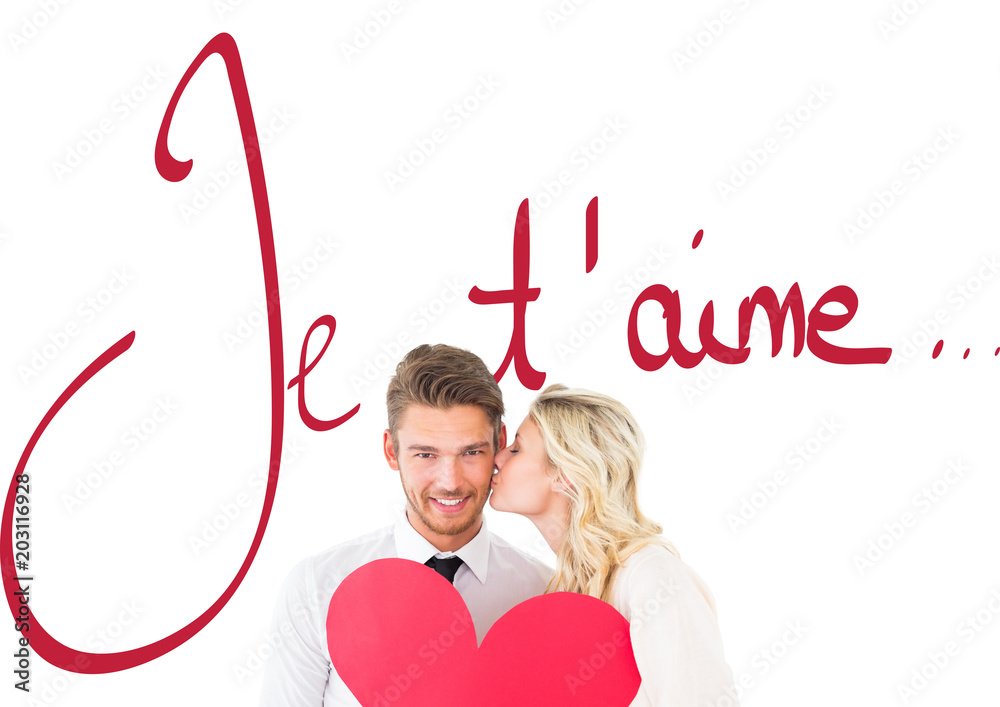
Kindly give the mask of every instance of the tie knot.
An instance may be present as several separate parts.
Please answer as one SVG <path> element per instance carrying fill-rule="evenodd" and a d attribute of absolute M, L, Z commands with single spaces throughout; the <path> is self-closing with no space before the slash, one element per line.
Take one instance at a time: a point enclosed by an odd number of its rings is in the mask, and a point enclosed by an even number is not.
<path fill-rule="evenodd" d="M 454 583 L 454 577 L 459 567 L 463 564 L 463 560 L 457 556 L 445 558 L 438 558 L 433 556 L 424 564 L 447 579 L 450 583 Z"/>

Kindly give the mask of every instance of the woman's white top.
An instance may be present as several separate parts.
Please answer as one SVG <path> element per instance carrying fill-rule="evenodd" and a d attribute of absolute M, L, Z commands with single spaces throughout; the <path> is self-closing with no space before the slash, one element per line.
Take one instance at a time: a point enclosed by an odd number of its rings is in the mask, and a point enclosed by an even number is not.
<path fill-rule="evenodd" d="M 654 544 L 644 547 L 632 554 L 616 573 L 610 602 L 630 623 L 631 643 L 642 682 L 632 707 L 719 707 L 738 703 L 733 686 L 733 674 L 725 659 L 713 596 L 703 580 L 689 567 L 662 546 Z"/>

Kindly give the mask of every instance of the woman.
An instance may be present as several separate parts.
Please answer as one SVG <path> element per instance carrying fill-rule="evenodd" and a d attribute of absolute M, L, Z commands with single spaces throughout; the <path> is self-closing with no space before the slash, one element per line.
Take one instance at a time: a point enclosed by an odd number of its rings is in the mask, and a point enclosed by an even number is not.
<path fill-rule="evenodd" d="M 612 604 L 630 623 L 631 642 L 642 684 L 632 706 L 683 707 L 737 704 L 731 671 L 725 662 L 713 599 L 703 581 L 680 560 L 672 545 L 660 536 L 661 528 L 643 515 L 637 504 L 637 478 L 645 445 L 642 433 L 626 407 L 609 396 L 555 384 L 545 389 L 533 402 L 511 445 L 497 454 L 490 503 L 494 509 L 522 514 L 533 521 L 557 556 L 556 572 L 546 591 L 568 591 L 591 595 Z"/>

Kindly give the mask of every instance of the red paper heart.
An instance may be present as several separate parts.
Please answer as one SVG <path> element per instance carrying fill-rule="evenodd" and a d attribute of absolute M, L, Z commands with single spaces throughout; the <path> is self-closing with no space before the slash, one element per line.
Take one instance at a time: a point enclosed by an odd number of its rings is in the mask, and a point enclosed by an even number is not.
<path fill-rule="evenodd" d="M 534 597 L 514 607 L 495 623 L 478 649 L 473 621 L 460 595 L 446 579 L 419 563 L 393 558 L 369 562 L 345 578 L 331 599 L 327 620 L 328 647 L 337 673 L 364 707 L 591 707 L 627 707 L 638 691 L 640 680 L 630 643 L 628 622 L 610 605 L 585 595 L 561 592 Z"/>

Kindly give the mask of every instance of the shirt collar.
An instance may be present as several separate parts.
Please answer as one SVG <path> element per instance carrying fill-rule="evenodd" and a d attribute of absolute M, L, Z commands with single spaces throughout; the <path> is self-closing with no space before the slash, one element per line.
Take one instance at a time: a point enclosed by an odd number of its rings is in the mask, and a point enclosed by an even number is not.
<path fill-rule="evenodd" d="M 485 584 L 487 577 L 490 545 L 489 534 L 486 527 L 486 520 L 482 517 L 482 525 L 476 536 L 461 548 L 454 552 L 440 552 L 411 526 L 404 513 L 395 521 L 394 536 L 398 557 L 418 562 L 422 564 L 433 556 L 448 557 L 457 554 L 473 573 L 480 583 Z"/>

